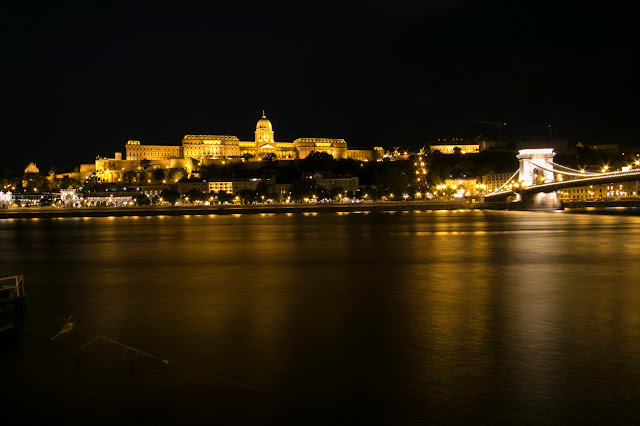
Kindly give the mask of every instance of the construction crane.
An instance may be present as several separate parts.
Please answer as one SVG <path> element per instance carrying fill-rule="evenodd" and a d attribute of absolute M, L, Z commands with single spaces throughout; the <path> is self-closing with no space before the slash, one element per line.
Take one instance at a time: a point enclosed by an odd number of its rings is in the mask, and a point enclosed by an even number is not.
<path fill-rule="evenodd" d="M 469 120 L 472 122 L 484 124 L 494 125 L 498 127 L 499 140 L 501 137 L 502 139 L 502 127 L 507 125 L 503 122 L 493 122 L 474 120 Z"/>

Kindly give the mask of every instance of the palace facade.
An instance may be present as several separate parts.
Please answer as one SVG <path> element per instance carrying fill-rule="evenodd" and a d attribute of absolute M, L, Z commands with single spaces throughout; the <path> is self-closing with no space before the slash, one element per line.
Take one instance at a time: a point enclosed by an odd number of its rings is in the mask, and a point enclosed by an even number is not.
<path fill-rule="evenodd" d="M 384 151 L 381 147 L 349 149 L 344 139 L 324 138 L 299 138 L 291 142 L 279 142 L 275 140 L 273 126 L 264 113 L 257 123 L 253 141 L 241 141 L 238 137 L 230 135 L 200 135 L 188 134 L 183 137 L 181 145 L 146 145 L 137 140 L 129 140 L 125 147 L 125 159 L 120 152 L 116 152 L 114 158 L 97 158 L 93 164 L 81 164 L 79 172 L 59 174 L 58 178 L 65 176 L 77 179 L 81 182 L 95 174 L 103 182 L 113 182 L 150 183 L 149 174 L 157 170 L 184 169 L 190 177 L 201 165 L 240 161 L 250 162 L 259 161 L 269 154 L 273 154 L 277 160 L 288 160 L 303 159 L 313 152 L 322 152 L 330 154 L 336 159 L 353 159 L 359 161 L 371 161 L 382 159 Z M 141 164 L 141 160 L 147 160 L 145 165 Z M 137 174 L 135 178 L 131 173 Z"/>
<path fill-rule="evenodd" d="M 200 162 L 211 160 L 240 158 L 261 159 L 271 153 L 279 160 L 303 159 L 313 152 L 325 152 L 337 159 L 351 158 L 362 161 L 376 160 L 383 157 L 384 151 L 380 148 L 349 150 L 345 139 L 323 138 L 299 138 L 291 142 L 276 142 L 274 135 L 274 130 L 271 122 L 266 117 L 263 110 L 262 118 L 258 120 L 253 141 L 241 141 L 238 137 L 229 135 L 197 135 L 189 134 L 185 135 L 180 146 L 152 145 L 144 145 L 136 140 L 128 141 L 126 147 L 126 160 L 150 160 L 191 159 Z"/>

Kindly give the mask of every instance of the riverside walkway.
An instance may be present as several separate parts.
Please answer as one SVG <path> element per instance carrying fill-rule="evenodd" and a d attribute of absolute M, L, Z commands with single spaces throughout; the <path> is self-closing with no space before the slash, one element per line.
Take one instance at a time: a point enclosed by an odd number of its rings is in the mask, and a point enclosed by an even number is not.
<path fill-rule="evenodd" d="M 136 216 L 167 216 L 200 215 L 249 214 L 272 213 L 334 212 L 377 211 L 445 210 L 469 209 L 474 203 L 468 203 L 460 201 L 415 201 L 411 202 L 397 202 L 319 203 L 313 204 L 303 203 L 281 204 L 237 205 L 236 204 L 200 206 L 156 206 L 134 207 L 85 207 L 75 208 L 35 207 L 0 210 L 0 219 L 17 218 L 53 218 L 76 217 L 113 217 Z"/>

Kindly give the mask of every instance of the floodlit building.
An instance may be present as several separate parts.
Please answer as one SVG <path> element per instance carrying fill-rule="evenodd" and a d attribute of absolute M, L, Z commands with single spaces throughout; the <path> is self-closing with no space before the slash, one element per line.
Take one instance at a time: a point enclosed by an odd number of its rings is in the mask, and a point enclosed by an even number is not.
<path fill-rule="evenodd" d="M 485 186 L 485 193 L 490 193 L 496 191 L 509 181 L 513 174 L 513 172 L 509 172 L 501 173 L 490 172 L 482 177 L 481 183 Z"/>
<path fill-rule="evenodd" d="M 477 143 L 471 143 L 466 141 L 461 138 L 454 138 L 449 140 L 445 139 L 438 139 L 438 143 L 433 143 L 429 145 L 430 152 L 438 151 L 443 154 L 453 154 L 456 152 L 456 148 L 459 149 L 461 154 L 476 153 L 480 151 L 480 145 Z"/>
<path fill-rule="evenodd" d="M 335 188 L 340 188 L 346 192 L 351 192 L 355 193 L 359 185 L 359 181 L 357 177 L 347 176 L 335 176 L 323 175 L 319 173 L 313 173 L 315 174 L 310 174 L 304 177 L 310 179 L 314 181 L 316 185 L 321 186 L 328 190 L 331 190 Z"/>
<path fill-rule="evenodd" d="M 636 181 L 591 185 L 571 188 L 567 188 L 557 191 L 557 197 L 561 200 L 582 200 L 587 201 L 613 199 L 632 197 L 638 196 L 638 191 L 640 182 Z"/>
<path fill-rule="evenodd" d="M 444 185 L 448 188 L 452 189 L 454 193 L 454 197 L 470 196 L 474 197 L 480 193 L 480 185 L 476 178 L 461 178 L 457 179 L 446 179 Z"/>
<path fill-rule="evenodd" d="M 128 141 L 126 147 L 126 160 L 169 160 L 174 159 L 199 161 L 206 164 L 207 160 L 227 159 L 244 157 L 260 159 L 271 153 L 279 160 L 296 159 L 303 159 L 313 152 L 325 152 L 337 159 L 352 158 L 362 160 L 376 160 L 383 151 L 381 147 L 349 150 L 345 139 L 325 138 L 299 138 L 291 142 L 279 142 L 275 140 L 275 132 L 272 124 L 263 111 L 263 115 L 257 122 L 253 141 L 241 141 L 238 137 L 230 135 L 200 135 L 188 134 L 184 136 L 181 146 L 143 145 L 137 140 Z"/>
<path fill-rule="evenodd" d="M 0 208 L 2 209 L 6 209 L 10 207 L 12 200 L 12 193 L 10 192 L 4 192 L 0 191 Z"/>
<path fill-rule="evenodd" d="M 278 160 L 304 159 L 313 152 L 323 152 L 332 155 L 334 159 L 352 159 L 360 161 L 378 160 L 382 158 L 384 151 L 381 147 L 349 149 L 344 139 L 326 138 L 299 138 L 291 142 L 276 142 L 273 125 L 263 112 L 262 116 L 257 122 L 253 141 L 241 141 L 238 137 L 230 135 L 204 135 L 188 134 L 184 136 L 180 145 L 147 145 L 138 140 L 128 140 L 125 146 L 125 159 L 119 151 L 111 158 L 99 157 L 91 164 L 82 164 L 77 172 L 55 175 L 59 179 L 65 176 L 76 179 L 81 182 L 95 175 L 100 182 L 115 183 L 143 184 L 158 180 L 164 171 L 163 183 L 175 183 L 183 177 L 195 177 L 199 166 L 203 165 L 247 162 L 247 168 L 271 154 Z M 211 190 L 219 191 L 217 183 L 212 183 Z M 243 184 L 234 181 L 234 191 Z M 34 165 L 28 170 L 37 170 Z M 171 171 L 177 171 L 177 176 Z"/>

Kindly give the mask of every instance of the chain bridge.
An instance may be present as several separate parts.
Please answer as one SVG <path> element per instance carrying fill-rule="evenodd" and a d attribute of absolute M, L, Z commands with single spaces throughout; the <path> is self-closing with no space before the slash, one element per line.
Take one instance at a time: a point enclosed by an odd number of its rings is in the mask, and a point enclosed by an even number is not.
<path fill-rule="evenodd" d="M 526 208 L 537 209 L 553 209 L 560 208 L 561 204 L 557 197 L 557 191 L 566 188 L 630 181 L 640 181 L 640 169 L 596 173 L 573 169 L 553 162 L 555 154 L 551 148 L 543 149 L 528 149 L 520 150 L 517 156 L 520 162 L 520 167 L 502 186 L 493 192 L 484 195 L 484 202 L 491 202 L 504 201 L 515 197 L 515 201 L 522 202 Z"/>

